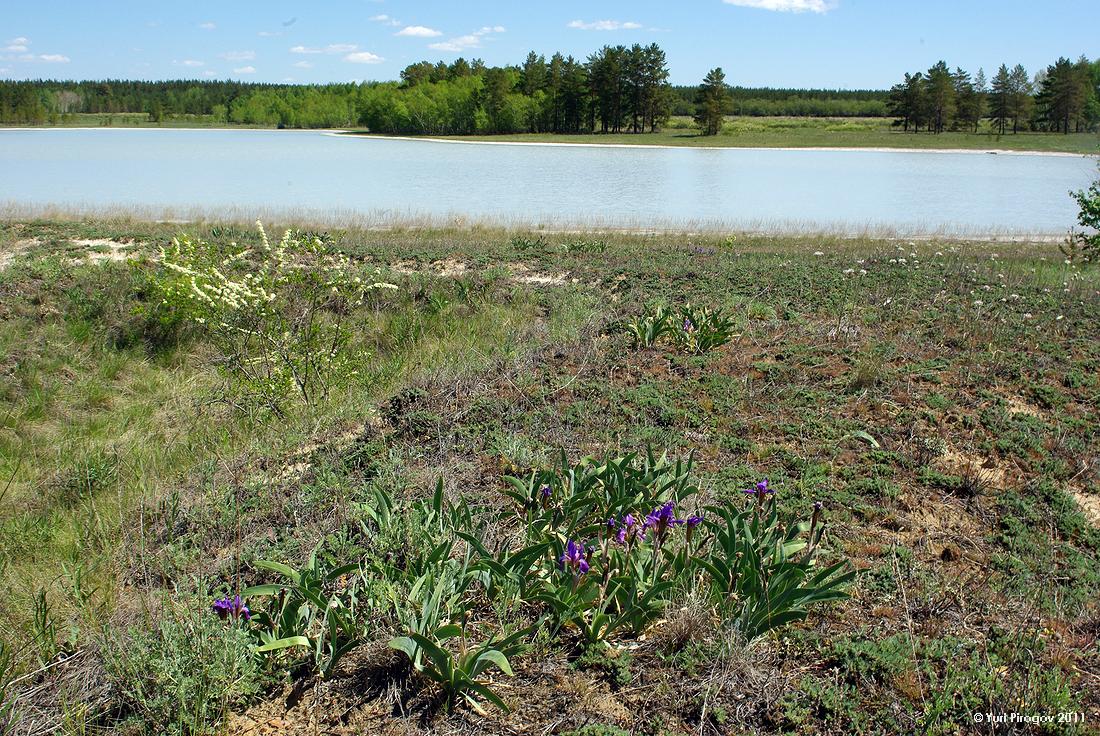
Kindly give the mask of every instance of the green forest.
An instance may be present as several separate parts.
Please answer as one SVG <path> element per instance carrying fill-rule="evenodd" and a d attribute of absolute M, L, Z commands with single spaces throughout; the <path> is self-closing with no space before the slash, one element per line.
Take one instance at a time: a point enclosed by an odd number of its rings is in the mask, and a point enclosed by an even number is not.
<path fill-rule="evenodd" d="M 1026 130 L 1068 133 L 1096 131 L 1100 125 L 1100 60 L 1090 61 L 1082 55 L 1075 63 L 1063 57 L 1031 78 L 1024 66 L 1017 64 L 1012 70 L 1002 63 L 990 82 L 981 68 L 974 77 L 959 67 L 953 71 L 942 60 L 923 73 L 905 74 L 904 80 L 890 90 L 888 109 L 906 131 L 939 133 L 948 130 L 977 131 L 982 121 L 988 119 L 992 130 L 1001 134 Z"/>
<path fill-rule="evenodd" d="M 496 67 L 460 58 L 451 63 L 423 61 L 406 67 L 397 81 L 309 85 L 289 85 L 199 80 L 0 81 L 0 125 L 66 124 L 85 114 L 105 114 L 102 124 L 111 124 L 113 114 L 144 115 L 151 124 L 202 117 L 206 123 L 287 128 L 359 128 L 386 134 L 463 135 L 534 133 L 638 133 L 658 131 L 671 117 L 697 115 L 699 87 L 670 85 L 667 55 L 658 45 L 605 46 L 583 60 L 557 53 L 548 58 L 531 52 L 521 64 Z M 998 133 L 1026 131 L 1081 132 L 1100 129 L 1100 62 L 1081 57 L 1076 63 L 1064 57 L 1031 75 L 1022 65 L 1001 65 L 990 80 L 981 69 L 973 75 L 940 61 L 925 72 L 910 73 L 890 90 L 779 89 L 726 86 L 718 101 L 721 115 L 816 117 L 892 117 L 901 129 L 914 132 L 977 131 L 983 124 Z"/>

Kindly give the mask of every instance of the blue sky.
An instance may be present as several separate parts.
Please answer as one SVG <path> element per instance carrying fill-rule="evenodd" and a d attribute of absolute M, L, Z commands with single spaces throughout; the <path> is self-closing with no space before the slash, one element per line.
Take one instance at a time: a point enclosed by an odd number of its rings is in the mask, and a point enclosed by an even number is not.
<path fill-rule="evenodd" d="M 1021 62 L 1032 73 L 1060 56 L 1099 55 L 1100 2 L 1075 0 L 679 0 L 512 2 L 480 0 L 316 0 L 312 2 L 234 0 L 175 2 L 160 0 L 4 0 L 0 20 L 0 78 L 228 78 L 273 82 L 317 82 L 396 78 L 402 68 L 414 61 L 480 57 L 491 65 L 520 62 L 531 49 L 548 56 L 556 50 L 582 58 L 604 44 L 659 43 L 667 52 L 674 84 L 696 84 L 711 66 L 722 66 L 732 84 L 858 88 L 886 88 L 908 71 L 923 69 L 940 59 L 972 71 Z"/>

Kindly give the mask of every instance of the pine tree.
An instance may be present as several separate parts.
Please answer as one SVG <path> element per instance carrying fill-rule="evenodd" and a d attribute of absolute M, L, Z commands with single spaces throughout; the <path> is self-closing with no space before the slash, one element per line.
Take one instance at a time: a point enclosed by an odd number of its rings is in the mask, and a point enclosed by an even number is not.
<path fill-rule="evenodd" d="M 957 67 L 952 76 L 956 100 L 955 113 L 952 123 L 952 129 L 966 129 L 971 130 L 976 129 L 980 113 L 977 93 L 969 73 Z"/>
<path fill-rule="evenodd" d="M 666 53 L 654 42 L 642 50 L 642 57 L 644 88 L 643 99 L 643 126 L 654 132 L 667 121 L 671 113 L 671 88 L 668 82 L 669 72 Z"/>
<path fill-rule="evenodd" d="M 1006 65 L 1002 64 L 993 78 L 990 99 L 990 110 L 992 126 L 1003 136 L 1009 123 L 1012 119 L 1012 83 L 1009 71 Z"/>
<path fill-rule="evenodd" d="M 588 76 L 592 103 L 590 109 L 591 127 L 595 127 L 595 119 L 599 117 L 601 133 L 617 133 L 621 131 L 625 110 L 624 100 L 627 89 L 625 67 L 627 49 L 621 45 L 614 47 L 606 46 L 588 58 Z"/>
<path fill-rule="evenodd" d="M 520 87 L 524 95 L 531 96 L 546 88 L 548 77 L 547 68 L 545 57 L 536 55 L 532 50 L 528 55 L 522 69 Z"/>
<path fill-rule="evenodd" d="M 940 61 L 928 70 L 925 82 L 927 97 L 930 130 L 935 133 L 942 133 L 955 114 L 956 98 L 953 76 L 944 61 Z"/>
<path fill-rule="evenodd" d="M 910 74 L 906 73 L 903 83 L 894 86 L 891 90 L 890 97 L 888 104 L 890 112 L 898 119 L 893 122 L 894 126 L 901 125 L 906 132 L 911 128 L 914 132 L 918 132 L 920 124 L 925 120 L 924 76 L 920 73 Z"/>
<path fill-rule="evenodd" d="M 973 85 L 975 96 L 975 106 L 973 122 L 973 132 L 978 132 L 979 125 L 987 110 L 989 89 L 983 67 L 979 69 L 974 79 Z"/>
<path fill-rule="evenodd" d="M 711 70 L 706 76 L 697 93 L 695 123 L 700 126 L 703 135 L 716 135 L 720 132 L 725 113 L 729 104 L 729 89 L 725 82 L 725 74 L 720 67 Z"/>
<path fill-rule="evenodd" d="M 1009 74 L 1009 100 L 1013 131 L 1015 135 L 1019 130 L 1021 122 L 1030 118 L 1032 108 L 1034 104 L 1033 91 L 1033 86 L 1023 65 L 1017 64 Z"/>

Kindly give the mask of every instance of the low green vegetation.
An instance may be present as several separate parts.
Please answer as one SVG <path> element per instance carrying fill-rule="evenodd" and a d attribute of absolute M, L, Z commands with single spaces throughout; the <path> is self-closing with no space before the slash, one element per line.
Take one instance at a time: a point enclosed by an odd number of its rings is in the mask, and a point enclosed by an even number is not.
<path fill-rule="evenodd" d="M 1027 132 L 997 135 L 984 122 L 978 132 L 948 131 L 938 135 L 906 133 L 887 118 L 726 117 L 716 135 L 702 135 L 690 117 L 673 117 L 664 128 L 655 133 L 607 135 L 519 134 L 493 136 L 490 140 L 507 142 L 682 146 L 702 147 L 803 148 L 867 148 L 1043 151 L 1094 154 L 1100 153 L 1100 134 L 1090 132 L 1055 135 Z M 455 136 L 456 140 L 485 141 L 484 136 Z"/>
<path fill-rule="evenodd" d="M 1078 205 L 1078 223 L 1083 229 L 1069 234 L 1063 253 L 1070 261 L 1089 262 L 1100 262 L 1100 179 L 1096 179 L 1088 189 L 1071 193 Z"/>
<path fill-rule="evenodd" d="M 1067 714 L 1064 722 L 1019 724 L 1020 733 L 1093 733 L 1100 719 L 1095 622 L 1100 598 L 1099 272 L 1093 261 L 1065 256 L 1056 245 L 732 235 L 274 228 L 271 239 L 252 224 L 79 220 L 0 223 L 0 706 L 16 732 L 217 734 L 541 729 L 561 733 L 956 734 L 973 728 L 973 713 Z M 81 243 L 111 241 L 113 259 Z"/>

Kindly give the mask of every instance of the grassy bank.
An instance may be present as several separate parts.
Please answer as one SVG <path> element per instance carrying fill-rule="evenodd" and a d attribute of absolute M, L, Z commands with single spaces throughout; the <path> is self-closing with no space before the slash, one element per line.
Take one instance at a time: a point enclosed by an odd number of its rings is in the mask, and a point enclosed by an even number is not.
<path fill-rule="evenodd" d="M 63 127 L 166 128 L 256 128 L 267 127 L 235 123 L 229 123 L 222 117 L 200 114 L 168 116 L 158 122 L 151 119 L 147 113 L 137 113 L 122 112 L 118 113 L 70 113 L 59 117 L 52 121 L 30 127 Z M 23 126 L 0 126 L 1 127 L 25 127 Z"/>
<path fill-rule="evenodd" d="M 518 142 L 720 147 L 865 148 L 999 150 L 1100 154 L 1100 133 L 1067 134 L 1031 133 L 996 135 L 984 123 L 981 133 L 948 132 L 937 135 L 905 133 L 894 127 L 888 118 L 803 118 L 781 117 L 728 117 L 720 136 L 701 136 L 689 117 L 675 117 L 661 132 L 641 134 L 582 134 L 574 135 L 536 134 L 453 136 L 455 140 Z M 247 128 L 262 127 L 227 123 L 208 115 L 174 116 L 159 123 L 150 121 L 145 113 L 81 114 L 69 115 L 55 124 L 59 127 L 224 128 Z"/>
<path fill-rule="evenodd" d="M 1003 150 L 1100 154 L 1100 135 L 1092 133 L 1062 135 L 1045 133 L 1028 133 L 997 135 L 985 130 L 979 133 L 947 132 L 938 135 L 906 133 L 892 126 L 889 118 L 824 118 L 734 117 L 727 119 L 720 134 L 716 136 L 702 136 L 688 118 L 675 118 L 661 132 L 641 134 L 593 134 L 574 135 L 532 134 L 455 137 L 463 140 L 556 143 L 585 143 L 676 146 L 794 148 L 870 148 Z"/>
<path fill-rule="evenodd" d="M 366 276 L 395 284 L 347 312 L 353 349 L 367 358 L 354 378 L 311 405 L 290 401 L 280 416 L 242 401 L 211 331 L 173 318 L 156 290 L 157 254 L 181 230 L 228 248 L 229 241 L 261 247 L 253 228 L 217 223 L 158 224 L 123 219 L 0 223 L 0 631 L 10 654 L 17 731 L 227 733 L 372 733 L 501 732 L 514 727 L 565 733 L 956 733 L 970 730 L 973 712 L 1081 713 L 1084 722 L 1019 727 L 1021 732 L 1094 733 L 1100 722 L 1097 622 L 1100 590 L 1100 383 L 1100 272 L 1065 265 L 1056 245 L 714 235 L 551 235 L 491 230 L 332 230 L 317 234 Z M 616 633 L 603 647 L 587 645 L 575 626 L 533 635 L 511 659 L 512 677 L 493 669 L 490 686 L 512 711 L 443 706 L 438 690 L 386 643 L 403 630 L 385 595 L 410 592 L 373 579 L 358 600 L 366 631 L 327 679 L 251 654 L 240 630 L 208 611 L 214 597 L 274 578 L 261 559 L 302 567 L 316 548 L 321 562 L 408 569 L 441 518 L 430 514 L 437 479 L 448 510 L 467 502 L 487 543 L 502 544 L 513 531 L 495 514 L 511 506 L 504 477 L 551 469 L 561 461 L 642 451 L 693 459 L 700 505 L 752 506 L 740 491 L 767 476 L 782 519 L 805 518 L 814 501 L 823 503 L 822 559 L 847 562 L 857 572 L 847 600 L 811 607 L 808 618 L 747 642 L 720 617 L 694 577 L 640 634 Z M 663 343 L 637 347 L 622 326 L 662 305 L 688 304 L 720 310 L 731 318 L 730 342 L 708 351 Z M 541 620 L 539 602 L 505 609 L 497 598 L 479 592 L 452 615 L 473 642 Z M 258 594 L 246 600 L 258 615 L 268 604 Z M 347 591 L 347 574 L 327 592 Z"/>

